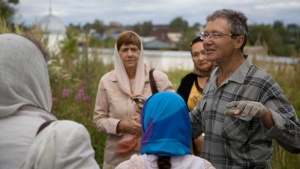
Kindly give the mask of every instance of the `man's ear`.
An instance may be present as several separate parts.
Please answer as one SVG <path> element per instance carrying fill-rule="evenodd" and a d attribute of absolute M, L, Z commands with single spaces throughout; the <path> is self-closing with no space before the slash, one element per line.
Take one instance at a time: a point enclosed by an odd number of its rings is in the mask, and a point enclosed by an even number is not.
<path fill-rule="evenodd" d="M 244 40 L 244 36 L 241 35 L 236 37 L 236 41 L 235 48 L 237 49 L 241 48 L 242 44 L 243 45 L 245 38 Z"/>

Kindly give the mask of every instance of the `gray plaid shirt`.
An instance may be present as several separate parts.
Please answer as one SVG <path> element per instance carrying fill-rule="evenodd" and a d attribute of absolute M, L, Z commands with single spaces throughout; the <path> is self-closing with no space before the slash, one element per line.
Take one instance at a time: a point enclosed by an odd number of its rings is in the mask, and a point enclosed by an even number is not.
<path fill-rule="evenodd" d="M 216 84 L 218 69 L 215 69 L 208 80 L 203 92 L 203 95 L 197 106 L 190 112 L 190 116 L 193 133 L 194 138 L 205 132 L 205 140 L 203 144 L 202 152 L 201 156 L 209 161 L 218 169 L 255 168 L 271 168 L 270 162 L 272 157 L 272 139 L 276 139 L 279 144 L 286 149 L 292 152 L 300 153 L 300 126 L 299 121 L 292 106 L 287 100 L 282 89 L 271 76 L 259 68 L 251 64 L 248 58 L 246 60 L 232 76 L 231 76 L 218 88 Z M 260 102 L 265 105 L 271 112 L 275 125 L 269 130 L 258 118 L 253 118 L 248 121 L 242 118 L 225 116 L 226 106 L 230 101 L 248 100 Z"/>

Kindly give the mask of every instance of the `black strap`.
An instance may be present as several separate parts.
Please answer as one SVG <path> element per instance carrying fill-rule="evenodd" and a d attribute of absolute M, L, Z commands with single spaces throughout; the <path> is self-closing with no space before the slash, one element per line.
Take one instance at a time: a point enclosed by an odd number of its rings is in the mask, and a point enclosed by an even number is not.
<path fill-rule="evenodd" d="M 154 69 L 151 69 L 149 73 L 149 77 L 150 85 L 152 93 L 153 94 L 158 93 L 157 85 L 156 84 L 153 74 Z"/>
<path fill-rule="evenodd" d="M 196 78 L 195 81 L 195 85 L 198 91 L 202 94 L 203 92 L 203 88 L 201 88 L 198 82 L 198 78 Z"/>
<path fill-rule="evenodd" d="M 50 120 L 52 121 L 47 121 L 41 124 L 36 134 L 37 135 L 45 128 L 54 121 L 56 120 Z"/>

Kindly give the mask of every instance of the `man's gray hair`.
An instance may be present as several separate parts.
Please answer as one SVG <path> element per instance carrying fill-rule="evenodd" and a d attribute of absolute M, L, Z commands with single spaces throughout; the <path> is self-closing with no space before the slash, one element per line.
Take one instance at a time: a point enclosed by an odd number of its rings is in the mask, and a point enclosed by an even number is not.
<path fill-rule="evenodd" d="M 247 20 L 248 18 L 241 12 L 236 10 L 226 9 L 219 9 L 221 10 L 217 10 L 212 14 L 207 16 L 206 21 L 213 21 L 218 18 L 222 18 L 227 20 L 231 28 L 230 29 L 230 30 L 232 34 L 243 35 L 245 40 L 242 46 L 241 47 L 242 52 L 244 47 L 245 46 L 248 39 L 249 34 L 248 29 Z"/>

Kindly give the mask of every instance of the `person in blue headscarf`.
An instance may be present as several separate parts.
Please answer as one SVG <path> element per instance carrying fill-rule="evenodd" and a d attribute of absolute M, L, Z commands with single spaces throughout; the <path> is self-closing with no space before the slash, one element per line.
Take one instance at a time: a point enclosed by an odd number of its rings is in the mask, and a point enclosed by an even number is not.
<path fill-rule="evenodd" d="M 115 169 L 143 168 L 152 169 L 157 168 L 162 169 L 160 168 L 180 169 L 191 168 L 195 169 L 214 168 L 209 161 L 193 155 L 192 156 L 190 151 L 191 131 L 190 121 L 187 107 L 181 96 L 176 93 L 165 91 L 153 95 L 146 101 L 142 111 L 141 119 L 142 131 L 141 147 L 140 154 L 131 156 L 130 160 L 125 161 L 119 164 Z"/>

